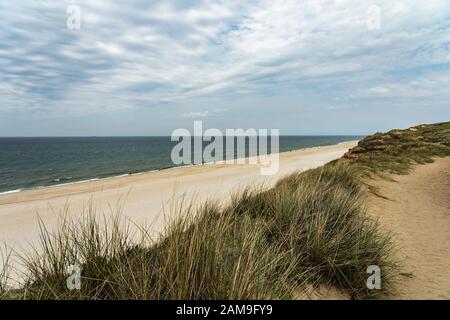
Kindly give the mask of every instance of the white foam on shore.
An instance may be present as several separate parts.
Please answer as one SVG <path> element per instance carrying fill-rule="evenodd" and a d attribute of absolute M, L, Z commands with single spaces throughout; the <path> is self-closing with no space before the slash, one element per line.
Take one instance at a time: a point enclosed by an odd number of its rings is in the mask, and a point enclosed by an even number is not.
<path fill-rule="evenodd" d="M 69 185 L 82 183 L 92 181 L 96 181 L 101 179 L 99 178 L 93 178 L 91 179 L 83 180 L 71 182 L 64 183 L 60 184 L 56 184 L 47 186 L 40 186 L 33 188 L 27 189 L 30 190 L 36 189 L 51 188 L 63 186 Z M 26 190 L 21 190 L 24 191 Z"/>
<path fill-rule="evenodd" d="M 21 189 L 15 189 L 17 190 L 13 190 L 2 192 L 0 192 L 0 196 L 3 195 L 11 194 L 15 193 L 20 192 L 23 190 Z"/>

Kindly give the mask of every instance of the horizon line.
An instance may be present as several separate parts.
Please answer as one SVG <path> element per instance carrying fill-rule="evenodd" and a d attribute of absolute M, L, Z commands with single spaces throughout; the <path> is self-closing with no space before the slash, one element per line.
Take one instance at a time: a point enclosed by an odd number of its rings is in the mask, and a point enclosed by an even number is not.
<path fill-rule="evenodd" d="M 52 136 L 0 136 L 0 139 L 11 138 L 127 138 L 125 137 L 134 138 L 142 138 L 159 137 L 163 138 L 164 137 L 171 137 L 171 135 L 85 135 L 87 136 L 69 135 L 66 136 L 62 135 L 56 135 Z M 284 135 L 278 135 L 281 137 L 328 137 L 332 136 L 341 137 L 360 137 L 369 135 L 367 134 L 286 134 Z M 188 136 L 181 136 L 184 137 L 205 137 L 203 136 L 197 136 L 192 135 Z M 223 135 L 223 137 L 227 137 L 227 135 Z M 272 135 L 266 135 L 269 137 Z"/>

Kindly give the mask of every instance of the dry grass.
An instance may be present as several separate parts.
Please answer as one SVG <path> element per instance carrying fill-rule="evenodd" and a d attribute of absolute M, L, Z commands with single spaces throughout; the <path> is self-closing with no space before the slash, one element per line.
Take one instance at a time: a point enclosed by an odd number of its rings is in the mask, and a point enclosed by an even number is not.
<path fill-rule="evenodd" d="M 7 296 L 8 292 L 7 288 L 7 284 L 9 279 L 9 262 L 11 255 L 11 250 L 10 250 L 5 246 L 0 248 L 0 299 L 1 299 Z"/>

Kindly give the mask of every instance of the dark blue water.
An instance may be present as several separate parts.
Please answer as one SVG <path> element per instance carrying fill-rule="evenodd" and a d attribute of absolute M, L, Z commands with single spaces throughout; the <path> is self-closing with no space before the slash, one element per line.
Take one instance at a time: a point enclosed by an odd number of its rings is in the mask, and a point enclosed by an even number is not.
<path fill-rule="evenodd" d="M 167 168 L 175 166 L 171 160 L 172 147 L 178 142 L 171 142 L 169 137 L 65 137 L 53 138 L 0 138 L 0 193 L 14 190 L 32 188 L 113 176 Z M 345 141 L 360 139 L 360 136 L 281 136 L 280 141 L 280 151 L 286 151 L 315 146 L 330 145 Z"/>

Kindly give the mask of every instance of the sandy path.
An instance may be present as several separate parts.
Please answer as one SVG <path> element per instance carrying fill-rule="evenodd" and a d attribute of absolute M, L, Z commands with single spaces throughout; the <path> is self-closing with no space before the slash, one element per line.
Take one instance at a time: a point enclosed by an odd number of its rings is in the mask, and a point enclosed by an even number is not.
<path fill-rule="evenodd" d="M 0 243 L 5 242 L 19 250 L 26 248 L 29 242 L 34 243 L 38 235 L 38 215 L 51 230 L 57 225 L 58 218 L 64 210 L 65 205 L 69 204 L 68 215 L 75 217 L 88 207 L 91 199 L 94 209 L 98 212 L 108 213 L 121 207 L 124 215 L 134 222 L 150 224 L 155 232 L 161 231 L 164 224 L 164 214 L 170 210 L 171 205 L 182 197 L 189 199 L 193 197 L 199 202 L 208 198 L 215 198 L 219 200 L 227 200 L 232 192 L 245 185 L 252 183 L 264 183 L 269 185 L 282 176 L 296 170 L 304 170 L 322 165 L 327 162 L 340 157 L 350 148 L 356 145 L 356 141 L 341 143 L 333 146 L 319 147 L 284 153 L 280 154 L 280 169 L 278 174 L 269 178 L 260 175 L 259 167 L 254 165 L 207 165 L 172 169 L 129 176 L 112 178 L 69 185 L 41 189 L 0 196 Z"/>
<path fill-rule="evenodd" d="M 374 196 L 370 196 L 370 213 L 377 217 L 384 228 L 391 230 L 394 234 L 394 240 L 404 267 L 404 272 L 413 274 L 413 278 L 401 277 L 399 287 L 399 291 L 394 299 L 450 299 L 450 158 L 446 157 L 431 164 L 416 166 L 409 175 L 393 176 L 396 182 L 377 181 L 377 185 L 383 194 L 391 200 L 387 200 Z"/>

